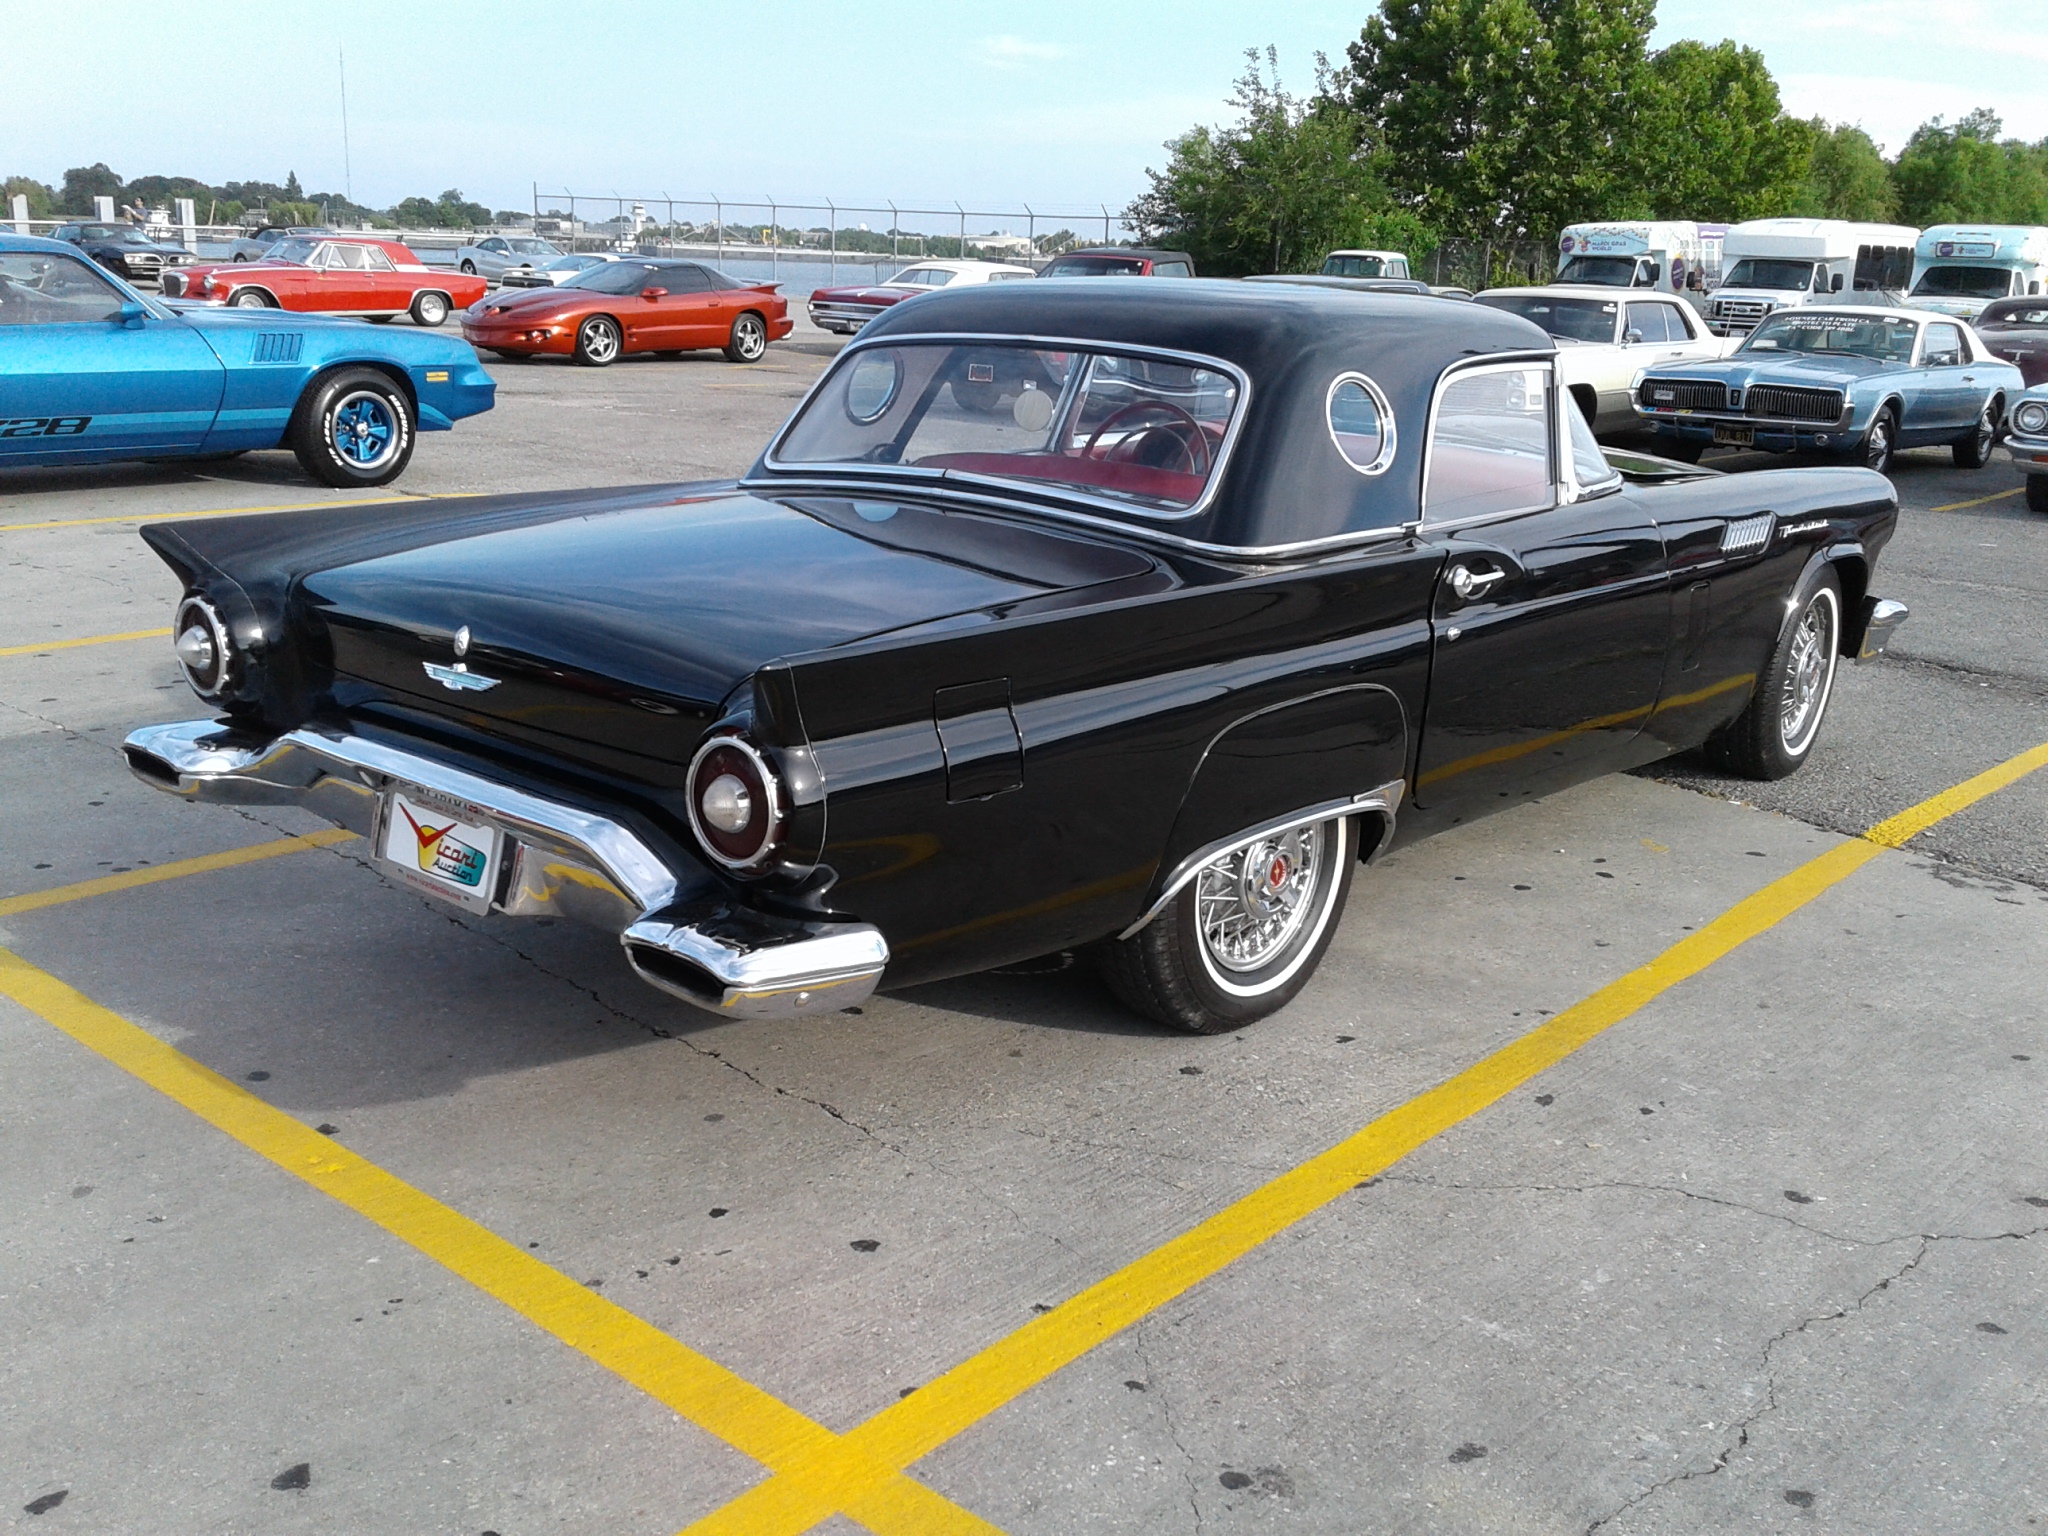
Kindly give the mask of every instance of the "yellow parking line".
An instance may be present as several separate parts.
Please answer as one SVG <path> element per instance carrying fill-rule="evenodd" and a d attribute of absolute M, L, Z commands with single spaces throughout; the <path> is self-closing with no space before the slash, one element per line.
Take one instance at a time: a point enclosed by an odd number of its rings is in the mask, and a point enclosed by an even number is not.
<path fill-rule="evenodd" d="M 129 871 L 0 899 L 0 917 L 26 912 L 316 848 L 328 847 L 355 838 L 356 833 L 337 828 L 301 836 L 292 836 L 258 844 Z"/>
<path fill-rule="evenodd" d="M 1885 851 L 2048 763 L 2045 743 L 1873 827 L 1761 889 L 1676 945 L 1437 1087 L 1379 1117 L 1350 1138 L 1289 1171 L 985 1349 L 838 1439 L 815 1450 L 800 1470 L 770 1478 L 688 1528 L 684 1536 L 792 1536 L 851 1506 L 869 1487 L 859 1466 L 905 1469 L 1081 1356 L 1426 1143 L 1481 1111 L 1683 982 L 1808 904 Z"/>
<path fill-rule="evenodd" d="M 1968 509 L 1999 501 L 2021 494 L 2025 490 L 2023 485 L 1983 497 L 1934 507 L 1929 510 L 1937 513 Z"/>
<path fill-rule="evenodd" d="M 403 502 L 466 498 L 481 493 L 451 493 L 435 496 L 418 493 L 399 493 L 386 496 L 291 504 L 244 506 L 181 512 L 144 512 L 83 518 L 39 521 L 0 525 L 0 533 L 66 528 L 116 523 L 139 523 L 267 513 L 276 513 L 342 507 L 386 505 Z"/>
<path fill-rule="evenodd" d="M 0 657 L 8 657 L 127 641 L 168 637 L 171 632 L 167 627 L 150 630 L 127 632 L 6 647 L 0 647 Z"/>

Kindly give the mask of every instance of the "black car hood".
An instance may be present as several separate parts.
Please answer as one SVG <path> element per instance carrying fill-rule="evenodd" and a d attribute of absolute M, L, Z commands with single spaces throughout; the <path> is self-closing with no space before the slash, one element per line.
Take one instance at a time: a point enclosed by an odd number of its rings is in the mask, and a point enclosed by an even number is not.
<path fill-rule="evenodd" d="M 673 760 L 689 750 L 735 689 L 764 664 L 781 657 L 830 649 L 892 630 L 977 615 L 1155 571 L 1152 559 L 1129 548 L 982 515 L 888 502 L 767 497 L 730 492 L 624 507 L 458 536 L 318 571 L 300 582 L 302 613 L 324 621 L 341 694 L 350 681 L 405 695 L 408 706 Z M 455 664 L 454 635 L 470 630 L 465 666 L 494 686 L 450 689 L 426 669 Z"/>

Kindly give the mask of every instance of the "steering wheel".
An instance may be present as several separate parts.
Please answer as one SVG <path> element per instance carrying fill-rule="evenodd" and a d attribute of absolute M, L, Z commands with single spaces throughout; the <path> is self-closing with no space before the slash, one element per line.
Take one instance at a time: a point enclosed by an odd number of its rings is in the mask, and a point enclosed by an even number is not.
<path fill-rule="evenodd" d="M 1190 474 L 1206 475 L 1211 467 L 1208 439 L 1199 422 L 1182 407 L 1164 399 L 1147 399 L 1132 402 L 1112 412 L 1095 430 L 1082 448 L 1082 458 L 1092 457 L 1098 441 L 1114 427 L 1128 417 L 1148 411 L 1169 413 L 1189 428 L 1189 437 L 1183 438 L 1175 433 L 1175 439 L 1188 461 Z M 1177 424 L 1160 422 L 1160 426 Z"/>

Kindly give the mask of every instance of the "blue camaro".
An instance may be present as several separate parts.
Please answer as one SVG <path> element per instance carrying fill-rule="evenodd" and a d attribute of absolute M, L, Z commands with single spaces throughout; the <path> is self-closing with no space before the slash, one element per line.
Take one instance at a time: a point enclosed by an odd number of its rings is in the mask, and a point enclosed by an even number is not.
<path fill-rule="evenodd" d="M 1760 323 L 1731 358 L 1655 368 L 1636 380 L 1633 402 L 1671 455 L 1695 460 L 1706 447 L 1721 445 L 1781 452 L 1814 449 L 1857 455 L 1862 463 L 1883 473 L 1897 448 L 1948 444 L 1959 467 L 1976 469 L 1988 462 L 2007 407 L 2026 388 L 2018 368 L 1995 357 L 1967 323 L 1931 312 L 1840 306 L 1787 309 Z"/>
<path fill-rule="evenodd" d="M 409 460 L 416 431 L 448 430 L 456 420 L 491 409 L 496 386 L 467 343 L 427 331 L 374 329 L 360 322 L 268 310 L 191 308 L 146 298 L 62 242 L 0 234 L 0 467 L 226 455 L 288 445 L 311 477 L 335 487 L 378 486 L 397 478 Z"/>

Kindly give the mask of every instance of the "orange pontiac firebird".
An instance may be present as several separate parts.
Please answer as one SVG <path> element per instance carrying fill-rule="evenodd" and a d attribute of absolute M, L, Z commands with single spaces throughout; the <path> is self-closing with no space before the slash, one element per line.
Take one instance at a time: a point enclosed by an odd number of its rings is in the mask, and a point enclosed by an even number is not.
<path fill-rule="evenodd" d="M 745 284 L 703 263 L 667 258 L 629 258 L 592 267 L 556 287 L 499 292 L 472 305 L 462 316 L 463 335 L 473 346 L 505 356 L 565 355 L 586 366 L 605 366 L 626 353 L 643 352 L 671 355 L 694 349 L 719 348 L 734 363 L 759 361 L 770 342 L 786 338 L 794 327 L 776 283 Z"/>

